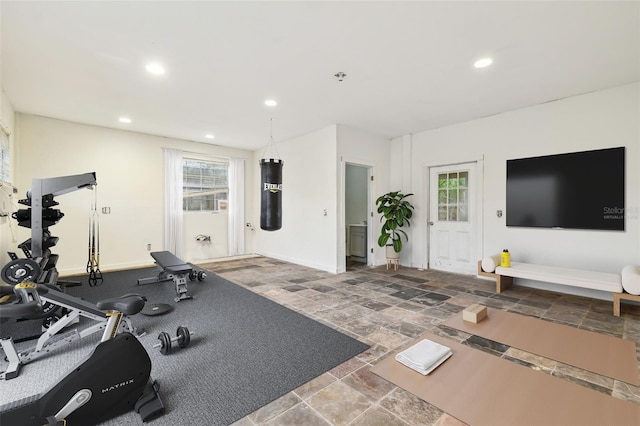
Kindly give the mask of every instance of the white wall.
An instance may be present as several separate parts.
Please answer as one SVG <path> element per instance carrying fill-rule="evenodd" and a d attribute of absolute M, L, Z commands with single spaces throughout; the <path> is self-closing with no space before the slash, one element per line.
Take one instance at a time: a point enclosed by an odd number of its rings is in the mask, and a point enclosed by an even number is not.
<path fill-rule="evenodd" d="M 31 178 L 44 178 L 77 174 L 95 171 L 97 176 L 98 207 L 111 207 L 111 214 L 100 214 L 100 253 L 101 269 L 105 270 L 145 265 L 153 262 L 147 250 L 147 244 L 151 244 L 153 250 L 163 250 L 164 168 L 162 147 L 169 147 L 211 156 L 251 158 L 252 152 L 225 148 L 210 145 L 76 123 L 24 114 L 17 114 L 16 184 L 21 199 L 31 186 Z M 59 208 L 66 216 L 49 229 L 53 235 L 60 237 L 60 242 L 51 250 L 61 256 L 57 268 L 61 274 L 83 272 L 87 263 L 88 224 L 93 194 L 91 190 L 80 190 L 57 197 Z M 190 233 L 204 233 L 197 223 L 193 229 L 185 228 L 185 239 L 197 244 Z M 252 209 L 253 193 L 248 185 L 245 203 L 248 212 Z M 219 229 L 213 228 L 208 233 L 226 238 L 227 229 L 225 225 Z M 253 251 L 253 235 L 248 234 L 245 245 L 249 254 Z M 30 230 L 21 228 L 20 242 L 30 237 Z M 197 249 L 189 252 L 193 258 L 185 256 L 185 261 L 199 260 Z M 252 170 L 247 170 L 245 182 L 253 182 Z"/>
<path fill-rule="evenodd" d="M 226 257 L 228 256 L 228 212 L 224 211 L 219 213 L 205 212 L 184 212 L 183 216 L 183 225 L 184 245 L 183 254 L 184 258 L 199 262 L 211 259 Z M 195 241 L 197 235 L 204 235 L 212 237 L 210 241 Z"/>
<path fill-rule="evenodd" d="M 495 254 L 507 247 L 512 253 L 512 260 L 616 273 L 626 264 L 640 264 L 640 234 L 639 213 L 640 187 L 640 86 L 636 83 L 565 99 L 413 135 L 411 145 L 412 192 L 416 194 L 415 202 L 419 219 L 412 222 L 411 237 L 414 241 L 411 266 L 426 267 L 427 257 L 425 167 L 429 165 L 449 164 L 476 159 L 484 159 L 483 210 L 483 230 L 482 253 L 478 253 L 478 258 L 485 254 Z M 505 227 L 505 216 L 498 218 L 495 210 L 506 210 L 506 160 L 510 159 L 605 148 L 626 146 L 626 230 L 622 232 L 573 230 L 555 230 Z M 399 166 L 406 158 L 394 161 L 394 173 L 401 173 Z M 393 141 L 394 147 L 404 143 L 405 137 Z M 557 287 L 561 292 L 568 288 Z"/>
<path fill-rule="evenodd" d="M 389 158 L 389 167 L 391 171 L 389 180 L 390 184 L 389 191 L 398 191 L 404 194 L 414 194 L 414 187 L 412 180 L 412 146 L 413 135 L 410 134 L 391 140 L 389 144 L 390 153 Z M 403 228 L 409 237 L 407 241 L 403 241 L 403 247 L 400 256 L 400 264 L 406 266 L 423 268 L 422 265 L 414 265 L 413 261 L 415 246 L 419 249 L 426 238 L 410 232 L 420 221 L 424 221 L 426 216 L 421 210 L 420 199 L 415 194 L 406 199 L 415 207 L 414 214 L 411 220 L 411 226 Z"/>
<path fill-rule="evenodd" d="M 333 125 L 312 133 L 290 140 L 276 143 L 280 155 L 284 161 L 283 174 L 283 186 L 282 229 L 275 231 L 263 231 L 259 229 L 259 216 L 260 194 L 256 191 L 256 211 L 252 220 L 256 230 L 256 252 L 263 255 L 304 265 L 334 273 L 344 272 L 346 268 L 345 175 L 346 163 L 370 167 L 375 179 L 371 184 L 371 192 L 368 199 L 368 208 L 373 212 L 375 199 L 378 195 L 388 191 L 389 169 L 389 141 L 382 137 L 341 125 Z M 375 244 L 378 228 L 369 226 L 368 247 L 374 247 L 374 260 L 376 264 L 384 263 L 384 251 Z M 255 167 L 255 187 L 260 187 L 260 174 L 258 162 L 263 151 L 256 151 L 253 163 Z M 379 223 L 377 213 L 373 220 L 374 224 Z M 323 216 L 326 208 L 328 216 Z"/>
<path fill-rule="evenodd" d="M 0 216 L 0 264 L 4 265 L 10 260 L 7 254 L 7 250 L 11 250 L 14 242 L 12 227 L 16 229 L 15 220 L 13 224 L 10 215 L 4 216 L 4 214 L 10 214 L 13 210 L 12 206 L 15 202 L 11 186 L 2 186 L 0 189 L 0 212 L 2 212 L 2 216 Z M 15 146 L 15 113 L 12 105 L 2 89 L 0 79 L 0 91 L 1 95 L 0 102 L 0 124 L 9 134 L 10 150 L 13 151 Z M 15 162 L 12 162 L 11 168 L 12 172 L 11 174 L 15 176 Z"/>
<path fill-rule="evenodd" d="M 337 128 L 338 142 L 338 174 L 337 200 L 339 211 L 338 216 L 338 241 L 346 242 L 345 227 L 345 172 L 347 163 L 370 167 L 374 180 L 370 182 L 370 189 L 368 205 L 370 212 L 374 212 L 374 217 L 369 217 L 367 230 L 368 234 L 367 247 L 374 249 L 373 264 L 378 265 L 386 263 L 384 248 L 381 248 L 376 244 L 380 229 L 380 216 L 376 211 L 375 202 L 376 198 L 390 190 L 389 182 L 390 178 L 389 162 L 390 152 L 390 141 L 384 137 L 358 129 L 338 124 Z M 344 244 L 340 244 L 337 256 L 338 272 L 346 271 Z"/>
<path fill-rule="evenodd" d="M 282 229 L 275 231 L 264 231 L 260 229 L 260 191 L 255 191 L 255 212 L 252 219 L 256 234 L 256 252 L 263 255 L 335 273 L 337 269 L 336 260 L 337 240 L 336 236 L 337 218 L 337 209 L 335 189 L 337 185 L 336 156 L 336 126 L 334 125 L 303 136 L 280 142 L 276 141 L 277 149 L 284 163 L 283 169 L 282 210 Z M 258 163 L 262 155 L 262 150 L 254 152 L 253 164 L 255 188 L 260 188 L 260 168 Z"/>
<path fill-rule="evenodd" d="M 11 133 L 13 133 L 15 117 L 14 119 L 14 109 L 11 103 L 3 91 L 1 92 L 0 109 L 0 124 L 7 130 Z M 2 88 L 0 85 L 0 91 Z"/>

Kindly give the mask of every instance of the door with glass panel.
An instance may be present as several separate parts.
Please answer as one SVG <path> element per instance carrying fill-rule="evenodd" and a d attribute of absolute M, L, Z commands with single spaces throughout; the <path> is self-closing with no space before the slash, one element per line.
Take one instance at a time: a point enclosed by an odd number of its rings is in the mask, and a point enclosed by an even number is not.
<path fill-rule="evenodd" d="M 450 166 L 430 167 L 429 214 L 429 265 L 431 269 L 469 274 L 473 273 L 476 260 L 475 249 L 476 245 L 475 212 L 476 163 L 467 163 Z"/>

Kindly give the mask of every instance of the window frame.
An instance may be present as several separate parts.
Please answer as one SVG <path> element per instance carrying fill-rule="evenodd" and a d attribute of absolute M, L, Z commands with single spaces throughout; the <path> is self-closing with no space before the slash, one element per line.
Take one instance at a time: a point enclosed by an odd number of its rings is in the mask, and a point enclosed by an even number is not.
<path fill-rule="evenodd" d="M 437 188 L 438 194 L 437 198 L 438 202 L 438 221 L 452 223 L 469 223 L 469 170 L 459 170 L 457 171 L 450 171 L 442 173 L 438 173 L 437 177 L 438 181 Z M 466 194 L 465 202 L 461 202 L 461 190 Z M 462 179 L 461 174 L 464 174 L 465 185 L 461 185 L 460 182 Z M 444 175 L 445 186 L 441 186 L 440 182 Z M 442 218 L 442 208 L 445 209 L 446 218 Z M 463 208 L 466 213 L 464 218 L 460 219 Z M 452 217 L 452 209 L 455 209 L 455 219 Z M 451 195 L 455 191 L 455 200 L 452 200 Z M 455 179 L 455 185 L 451 187 L 450 183 Z"/>
<path fill-rule="evenodd" d="M 226 213 L 229 209 L 219 209 L 220 201 L 225 201 L 228 206 L 229 192 L 229 163 L 228 159 L 220 158 L 204 158 L 197 156 L 184 156 L 182 159 L 182 169 L 183 183 L 182 185 L 183 193 L 182 197 L 183 201 L 183 214 L 215 214 Z M 187 175 L 184 170 L 189 162 L 203 164 L 225 165 L 226 171 L 226 186 L 212 186 L 204 188 L 201 181 L 200 192 L 204 192 L 214 196 L 209 202 L 217 208 L 213 209 L 204 208 L 196 209 L 188 209 L 186 203 L 186 198 L 199 197 L 192 191 L 186 191 L 188 183 Z M 227 194 L 225 198 L 215 196 L 216 193 L 222 193 Z M 202 182 L 202 167 L 200 167 L 200 177 Z"/>

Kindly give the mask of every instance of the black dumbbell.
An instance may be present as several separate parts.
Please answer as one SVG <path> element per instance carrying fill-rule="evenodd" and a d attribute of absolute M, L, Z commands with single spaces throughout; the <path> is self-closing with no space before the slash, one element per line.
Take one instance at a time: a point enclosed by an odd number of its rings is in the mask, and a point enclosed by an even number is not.
<path fill-rule="evenodd" d="M 199 281 L 203 281 L 206 277 L 207 276 L 205 272 L 201 270 L 202 271 L 199 271 L 193 270 L 189 272 L 189 276 L 188 274 L 190 280 L 193 281 L 197 279 Z"/>
<path fill-rule="evenodd" d="M 159 343 L 156 344 L 152 347 L 156 348 L 160 348 L 160 354 L 166 355 L 171 352 L 172 347 L 172 343 L 177 341 L 178 347 L 182 348 L 186 348 L 190 343 L 190 338 L 193 333 L 189 331 L 187 327 L 181 326 L 177 329 L 176 337 L 172 338 L 170 336 L 167 332 L 161 332 L 158 336 Z"/>

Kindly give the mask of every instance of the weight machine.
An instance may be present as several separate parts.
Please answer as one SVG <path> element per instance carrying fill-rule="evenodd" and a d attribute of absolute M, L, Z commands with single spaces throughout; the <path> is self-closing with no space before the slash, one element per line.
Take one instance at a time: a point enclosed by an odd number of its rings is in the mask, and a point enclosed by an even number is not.
<path fill-rule="evenodd" d="M 54 209 L 59 203 L 55 201 L 54 197 L 84 188 L 89 188 L 97 185 L 95 172 L 82 174 L 42 179 L 32 179 L 32 187 L 27 193 L 27 197 L 18 201 L 18 203 L 30 207 L 13 213 L 12 217 L 18 221 L 18 225 L 31 229 L 31 238 L 25 241 L 18 246 L 23 252 L 26 258 L 20 259 L 15 252 L 8 252 L 11 261 L 2 268 L 1 274 L 4 281 L 13 285 L 17 284 L 26 280 L 41 284 L 58 285 L 58 273 L 56 269 L 56 265 L 59 255 L 51 253 L 50 249 L 56 245 L 59 238 L 51 235 L 48 228 L 56 224 L 64 215 L 59 209 Z M 78 285 L 78 283 L 59 282 L 63 285 Z"/>

